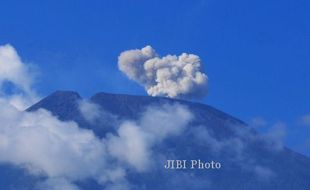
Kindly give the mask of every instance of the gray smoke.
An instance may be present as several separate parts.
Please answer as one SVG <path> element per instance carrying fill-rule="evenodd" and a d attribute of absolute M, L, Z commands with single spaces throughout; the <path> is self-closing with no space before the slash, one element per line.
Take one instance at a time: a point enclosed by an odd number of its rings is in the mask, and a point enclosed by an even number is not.
<path fill-rule="evenodd" d="M 183 53 L 179 56 L 173 55 L 167 55 L 161 58 L 151 46 L 147 46 L 141 49 L 129 50 L 122 52 L 118 58 L 118 68 L 131 79 L 137 82 L 144 87 L 149 95 L 154 96 L 164 96 L 174 98 L 203 98 L 207 93 L 208 76 L 202 71 L 201 61 L 198 55 Z"/>

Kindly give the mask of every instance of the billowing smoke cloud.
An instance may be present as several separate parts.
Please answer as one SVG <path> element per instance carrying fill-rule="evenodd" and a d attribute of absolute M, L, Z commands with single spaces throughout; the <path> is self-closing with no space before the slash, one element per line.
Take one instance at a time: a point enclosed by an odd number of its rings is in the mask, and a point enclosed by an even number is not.
<path fill-rule="evenodd" d="M 201 98 L 206 95 L 207 91 L 208 77 L 202 70 L 201 60 L 197 55 L 184 53 L 178 56 L 174 55 L 168 55 L 161 58 L 151 46 L 147 46 L 141 49 L 128 50 L 121 53 L 118 59 L 118 68 L 131 79 L 137 82 L 144 87 L 149 95 L 154 96 L 165 96 L 173 98 Z"/>
<path fill-rule="evenodd" d="M 16 51 L 11 45 L 7 44 L 7 45 L 0 46 L 0 91 L 6 83 L 10 84 L 15 92 L 14 94 L 7 94 L 5 95 L 2 91 L 0 94 L 0 98 L 4 98 L 10 101 L 10 103 L 19 109 L 22 110 L 34 103 L 38 99 L 36 94 L 34 90 L 32 89 L 34 73 L 31 70 L 30 66 L 23 63 Z"/>

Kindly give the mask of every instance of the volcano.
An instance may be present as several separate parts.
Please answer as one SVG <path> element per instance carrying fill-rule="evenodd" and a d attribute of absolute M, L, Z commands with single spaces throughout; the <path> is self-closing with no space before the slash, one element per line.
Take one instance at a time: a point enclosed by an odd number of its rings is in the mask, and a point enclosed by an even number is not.
<path fill-rule="evenodd" d="M 148 190 L 167 189 L 189 189 L 244 190 L 310 190 L 310 158 L 296 152 L 278 144 L 277 140 L 265 136 L 258 133 L 241 120 L 205 104 L 168 98 L 105 93 L 101 92 L 96 94 L 87 100 L 114 116 L 119 120 L 136 120 L 147 107 L 174 104 L 185 106 L 190 110 L 194 117 L 186 131 L 180 135 L 166 139 L 153 149 L 159 154 L 153 159 L 158 159 L 152 170 L 144 172 L 138 172 L 134 170 L 129 170 L 127 176 L 131 189 L 144 189 Z M 27 113 L 42 109 L 46 109 L 63 121 L 75 121 L 79 127 L 92 130 L 98 138 L 103 138 L 109 133 L 113 132 L 113 123 L 110 118 L 104 118 L 102 122 L 90 122 L 85 119 L 79 109 L 79 102 L 84 99 L 77 93 L 70 91 L 58 91 L 53 93 L 27 109 Z M 40 178 L 31 176 L 24 169 L 6 164 L 0 164 L 0 189 L 33 189 Z M 160 155 L 171 160 L 185 160 L 189 162 L 193 161 L 217 162 L 221 164 L 220 169 L 209 170 L 203 169 L 165 169 L 164 160 L 160 160 Z M 81 189 L 89 190 L 106 189 L 90 179 L 76 182 Z"/>

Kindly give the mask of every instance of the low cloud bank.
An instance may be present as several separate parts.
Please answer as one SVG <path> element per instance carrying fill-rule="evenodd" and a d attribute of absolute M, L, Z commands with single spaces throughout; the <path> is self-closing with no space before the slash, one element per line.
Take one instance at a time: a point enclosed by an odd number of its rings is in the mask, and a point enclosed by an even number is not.
<path fill-rule="evenodd" d="M 71 181 L 93 177 L 99 179 L 105 170 L 105 159 L 106 155 L 105 146 L 100 139 L 96 138 L 92 131 L 79 128 L 75 122 L 62 122 L 45 110 L 40 110 L 31 113 L 19 111 L 12 106 L 2 101 L 0 104 L 0 119 L 1 123 L 0 134 L 0 161 L 6 163 L 10 163 L 24 168 L 28 170 L 30 174 L 56 179 L 64 179 Z"/>
<path fill-rule="evenodd" d="M 151 163 L 150 161 L 153 154 L 152 147 L 170 136 L 180 134 L 188 124 L 192 118 L 191 114 L 185 107 L 178 105 L 166 105 L 162 107 L 151 107 L 144 113 L 138 121 L 124 121 L 118 128 L 116 134 L 109 134 L 106 138 L 100 139 L 90 130 L 79 128 L 77 124 L 73 122 L 64 122 L 59 120 L 46 110 L 41 109 L 34 112 L 22 112 L 18 110 L 5 101 L 0 101 L 0 119 L 1 123 L 0 134 L 0 162 L 13 164 L 19 166 L 28 170 L 31 175 L 44 176 L 48 178 L 47 182 L 42 182 L 37 186 L 52 189 L 62 189 L 58 187 L 61 185 L 70 189 L 76 189 L 74 182 L 80 180 L 92 178 L 104 186 L 106 183 L 120 185 L 120 182 L 125 182 L 126 170 L 132 169 L 138 172 L 142 172 L 148 170 Z M 152 123 L 154 119 L 158 121 L 156 126 Z"/>

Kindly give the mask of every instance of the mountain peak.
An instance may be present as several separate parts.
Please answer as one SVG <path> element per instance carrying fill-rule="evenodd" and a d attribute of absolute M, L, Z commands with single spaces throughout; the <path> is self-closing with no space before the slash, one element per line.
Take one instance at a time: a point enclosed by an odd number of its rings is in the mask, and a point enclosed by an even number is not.
<path fill-rule="evenodd" d="M 79 95 L 80 94 L 74 91 L 64 90 L 58 90 L 52 93 L 52 94 L 47 97 L 47 98 L 50 97 L 65 97 L 63 96 L 70 97 L 80 99 L 81 99 L 81 96 Z"/>
<path fill-rule="evenodd" d="M 130 118 L 134 117 L 138 115 L 137 113 L 143 111 L 147 106 L 152 105 L 157 105 L 177 103 L 184 105 L 188 107 L 193 111 L 200 113 L 195 117 L 201 117 L 204 121 L 206 118 L 213 119 L 223 119 L 228 120 L 232 123 L 240 125 L 246 125 L 245 123 L 238 119 L 217 109 L 207 105 L 200 103 L 183 100 L 169 98 L 163 97 L 157 97 L 137 95 L 120 94 L 116 94 L 103 92 L 98 92 L 88 100 L 99 105 L 104 109 L 116 115 L 121 115 L 126 118 Z M 33 111 L 37 110 L 41 108 L 51 111 L 55 115 L 64 120 L 69 120 L 76 117 L 81 115 L 78 108 L 78 101 L 83 99 L 77 92 L 72 91 L 68 91 L 58 90 L 48 96 L 32 106 L 25 111 Z"/>
<path fill-rule="evenodd" d="M 58 117 L 63 120 L 67 120 L 69 119 L 66 117 L 70 117 L 76 114 L 80 114 L 78 112 L 77 113 L 78 101 L 82 99 L 80 95 L 76 92 L 72 91 L 62 91 L 58 90 L 46 97 L 41 100 L 37 103 L 27 109 L 26 111 L 34 111 L 39 109 L 42 108 L 50 111 L 55 115 L 60 116 Z M 64 117 L 63 117 L 57 113 L 69 113 Z"/>

